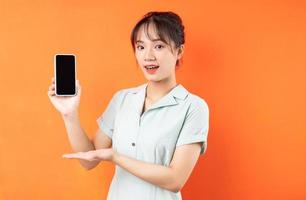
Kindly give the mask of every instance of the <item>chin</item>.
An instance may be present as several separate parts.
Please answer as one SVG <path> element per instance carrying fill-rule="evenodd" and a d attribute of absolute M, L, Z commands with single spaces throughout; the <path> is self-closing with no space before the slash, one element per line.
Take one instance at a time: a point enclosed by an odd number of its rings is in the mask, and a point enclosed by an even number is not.
<path fill-rule="evenodd" d="M 161 81 L 159 79 L 155 78 L 148 78 L 147 76 L 146 80 L 152 82 L 156 82 Z"/>
<path fill-rule="evenodd" d="M 147 76 L 146 80 L 147 78 L 147 81 L 152 82 L 159 83 L 157 82 L 162 82 L 166 80 L 165 78 L 161 78 L 153 77 L 155 78 L 150 77 L 149 79 Z"/>
<path fill-rule="evenodd" d="M 157 77 L 154 77 L 146 75 L 145 76 L 146 80 L 148 81 L 157 82 L 161 80 Z"/>

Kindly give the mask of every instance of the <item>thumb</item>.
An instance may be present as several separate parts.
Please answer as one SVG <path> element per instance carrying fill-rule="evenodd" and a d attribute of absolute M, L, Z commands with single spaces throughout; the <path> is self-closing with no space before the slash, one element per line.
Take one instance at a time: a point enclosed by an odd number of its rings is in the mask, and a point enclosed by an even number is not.
<path fill-rule="evenodd" d="M 79 80 L 76 80 L 77 89 L 78 93 L 81 93 L 81 88 Z"/>

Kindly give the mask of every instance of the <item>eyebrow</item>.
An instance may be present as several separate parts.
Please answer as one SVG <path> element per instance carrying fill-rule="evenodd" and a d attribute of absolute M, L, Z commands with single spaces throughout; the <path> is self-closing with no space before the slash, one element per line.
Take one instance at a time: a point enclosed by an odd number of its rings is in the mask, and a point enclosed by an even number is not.
<path fill-rule="evenodd" d="M 152 39 L 151 41 L 155 42 L 157 41 L 161 41 L 164 42 L 160 39 Z M 145 43 L 141 40 L 138 40 L 134 43 Z"/>

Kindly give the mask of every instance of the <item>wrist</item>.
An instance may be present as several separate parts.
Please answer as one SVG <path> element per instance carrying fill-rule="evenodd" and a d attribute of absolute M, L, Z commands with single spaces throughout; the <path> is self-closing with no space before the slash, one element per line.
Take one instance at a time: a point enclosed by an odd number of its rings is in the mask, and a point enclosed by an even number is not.
<path fill-rule="evenodd" d="M 120 158 L 120 154 L 115 151 L 114 150 L 112 158 L 112 162 L 115 162 L 113 163 L 117 164 Z"/>
<path fill-rule="evenodd" d="M 61 114 L 62 118 L 65 120 L 72 120 L 78 118 L 78 111 L 77 110 L 67 113 Z"/>

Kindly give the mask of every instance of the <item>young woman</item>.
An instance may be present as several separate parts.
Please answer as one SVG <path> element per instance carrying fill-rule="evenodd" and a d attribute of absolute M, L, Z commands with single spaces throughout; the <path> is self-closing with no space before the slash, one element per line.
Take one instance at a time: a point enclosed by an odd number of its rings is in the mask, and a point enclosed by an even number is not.
<path fill-rule="evenodd" d="M 139 67 L 143 72 L 148 82 L 137 87 L 122 89 L 115 93 L 105 111 L 97 120 L 99 128 L 92 142 L 81 127 L 78 114 L 78 108 L 80 100 L 81 90 L 80 84 L 77 79 L 78 95 L 73 97 L 59 97 L 54 95 L 54 80 L 49 88 L 48 95 L 52 103 L 61 114 L 65 124 L 70 142 L 75 153 L 63 155 L 64 158 L 78 159 L 83 167 L 89 170 L 98 165 L 100 161 L 112 161 L 117 167 L 108 194 L 108 200 L 177 200 L 182 199 L 180 191 L 190 175 L 200 155 L 204 153 L 207 147 L 207 139 L 209 123 L 209 110 L 205 100 L 196 95 L 189 92 L 180 84 L 176 82 L 175 71 L 181 60 L 184 50 L 184 27 L 179 16 L 172 12 L 149 12 L 135 26 L 131 35 L 131 41 Z"/>

